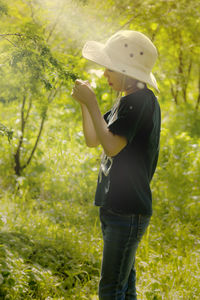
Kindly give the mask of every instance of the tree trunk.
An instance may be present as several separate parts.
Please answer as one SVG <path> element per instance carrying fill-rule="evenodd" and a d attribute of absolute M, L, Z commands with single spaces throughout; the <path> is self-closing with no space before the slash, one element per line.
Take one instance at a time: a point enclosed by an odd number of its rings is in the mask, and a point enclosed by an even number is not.
<path fill-rule="evenodd" d="M 23 144 L 24 132 L 26 122 L 24 116 L 24 111 L 26 100 L 26 96 L 24 95 L 22 103 L 21 112 L 21 134 L 18 145 L 17 149 L 14 155 L 15 165 L 14 169 L 17 176 L 20 176 L 21 174 L 21 165 L 20 158 L 21 148 Z"/>
<path fill-rule="evenodd" d="M 199 70 L 198 83 L 198 96 L 196 104 L 196 109 L 197 111 L 200 104 L 200 68 L 199 66 Z"/>
<path fill-rule="evenodd" d="M 175 90 L 173 85 L 171 85 L 171 93 L 176 105 L 178 105 L 178 91 L 177 86 Z"/>
<path fill-rule="evenodd" d="M 35 142 L 34 146 L 28 159 L 26 163 L 22 166 L 21 165 L 21 169 L 23 169 L 27 167 L 30 163 L 32 159 L 36 149 L 41 136 L 42 131 L 44 126 L 44 123 L 46 118 L 47 110 L 46 110 L 42 118 L 39 131 Z"/>

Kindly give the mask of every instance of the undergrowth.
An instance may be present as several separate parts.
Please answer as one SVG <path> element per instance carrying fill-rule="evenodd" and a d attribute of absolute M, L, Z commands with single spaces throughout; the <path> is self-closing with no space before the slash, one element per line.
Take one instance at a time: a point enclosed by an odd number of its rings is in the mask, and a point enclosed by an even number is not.
<path fill-rule="evenodd" d="M 12 171 L 12 149 L 14 141 L 9 144 L 7 140 L 2 137 L 0 141 L 1 145 L 0 162 L 1 175 L 0 182 L 1 188 L 0 199 L 1 203 L 0 220 L 0 299 L 18 300 L 23 299 L 65 299 L 70 300 L 97 299 L 97 293 L 101 262 L 102 248 L 102 240 L 97 208 L 93 207 L 93 203 L 101 149 L 94 150 L 85 148 L 80 122 L 73 129 L 73 121 L 67 118 L 68 111 L 60 111 L 55 109 L 47 122 L 45 131 L 38 150 L 30 168 L 20 177 L 16 177 Z M 145 300 L 175 300 L 179 299 L 188 300 L 199 299 L 200 290 L 199 285 L 199 238 L 200 193 L 199 189 L 200 175 L 200 136 L 198 116 L 190 109 L 173 108 L 170 112 L 163 104 L 163 116 L 161 138 L 161 149 L 158 166 L 152 183 L 153 201 L 153 216 L 149 227 L 138 250 L 136 263 L 138 299 Z"/>

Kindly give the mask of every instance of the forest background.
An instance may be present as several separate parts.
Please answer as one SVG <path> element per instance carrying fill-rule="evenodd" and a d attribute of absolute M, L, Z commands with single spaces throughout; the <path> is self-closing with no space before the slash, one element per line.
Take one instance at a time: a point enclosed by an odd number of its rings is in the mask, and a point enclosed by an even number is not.
<path fill-rule="evenodd" d="M 190 300 L 199 299 L 200 291 L 199 237 L 200 195 L 200 118 L 199 114 L 200 98 L 200 53 L 199 48 L 200 24 L 200 6 L 197 0 L 156 0 L 81 0 L 0 0 L 0 176 L 0 299 L 96 299 L 101 261 L 102 243 L 98 212 L 93 203 L 101 152 L 101 148 L 91 149 L 85 146 L 81 123 L 81 114 L 79 106 L 70 96 L 75 78 L 88 79 L 95 90 L 102 113 L 106 112 L 115 101 L 116 95 L 107 85 L 106 80 L 102 75 L 104 70 L 88 62 L 81 57 L 81 50 L 86 40 L 96 40 L 104 42 L 109 36 L 121 29 L 139 30 L 151 38 L 159 50 L 159 57 L 154 70 L 159 86 L 160 93 L 156 93 L 162 110 L 161 150 L 157 169 L 151 185 L 153 196 L 153 216 L 148 230 L 143 239 L 137 254 L 138 299 Z"/>

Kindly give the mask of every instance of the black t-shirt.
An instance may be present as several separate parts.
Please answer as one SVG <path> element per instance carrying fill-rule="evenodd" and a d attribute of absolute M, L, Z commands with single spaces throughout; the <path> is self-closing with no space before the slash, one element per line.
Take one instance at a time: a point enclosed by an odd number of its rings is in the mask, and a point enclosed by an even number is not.
<path fill-rule="evenodd" d="M 155 171 L 158 159 L 159 149 L 160 131 L 161 117 L 159 104 L 155 96 L 151 90 L 147 89 L 143 89 L 121 98 L 118 104 L 105 114 L 104 118 L 108 125 L 109 130 L 114 134 L 126 137 L 128 143 L 115 157 L 108 157 L 104 154 L 102 158 L 99 174 L 95 198 L 95 205 L 104 207 L 118 213 L 125 214 L 135 214 L 152 215 L 152 198 L 150 186 L 150 182 Z"/>

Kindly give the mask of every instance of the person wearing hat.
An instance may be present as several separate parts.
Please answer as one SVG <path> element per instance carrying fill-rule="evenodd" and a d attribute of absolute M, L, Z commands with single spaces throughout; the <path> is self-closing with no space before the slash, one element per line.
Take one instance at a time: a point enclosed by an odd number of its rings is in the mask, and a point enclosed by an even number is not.
<path fill-rule="evenodd" d="M 100 218 L 104 244 L 101 271 L 101 276 L 99 284 L 99 300 L 137 300 L 136 287 L 135 256 L 138 245 L 149 224 L 152 213 L 152 198 L 150 184 L 157 165 L 159 150 L 161 116 L 159 103 L 152 90 L 147 87 L 147 84 L 158 90 L 156 80 L 151 71 L 157 58 L 157 51 L 150 39 L 140 32 L 129 30 L 122 30 L 110 37 L 105 44 L 89 40 L 84 46 L 82 53 L 85 58 L 106 68 L 104 74 L 110 86 L 121 94 L 112 108 L 102 116 L 97 101 L 95 94 L 88 81 L 76 80 L 72 95 L 80 104 L 82 112 L 83 128 L 86 144 L 90 147 L 97 147 L 100 143 L 103 148 L 103 153 L 98 178 L 95 200 L 95 205 L 100 207 Z"/>

